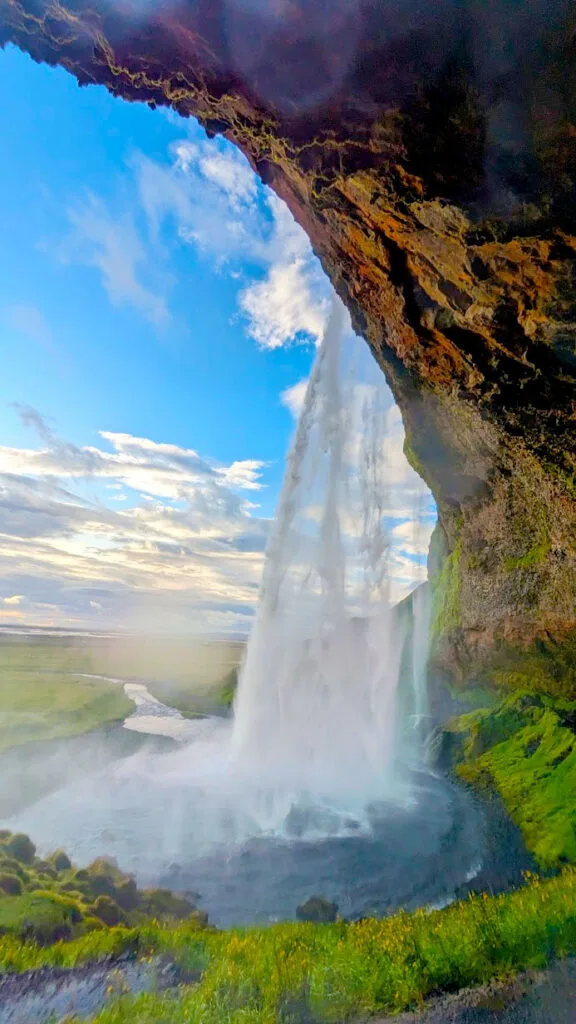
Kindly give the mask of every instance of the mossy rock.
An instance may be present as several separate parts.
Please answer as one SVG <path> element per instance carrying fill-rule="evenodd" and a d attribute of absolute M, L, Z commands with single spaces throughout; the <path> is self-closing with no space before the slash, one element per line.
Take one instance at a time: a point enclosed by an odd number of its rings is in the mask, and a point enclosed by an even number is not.
<path fill-rule="evenodd" d="M 107 927 L 100 918 L 87 914 L 83 920 L 83 927 L 86 932 L 92 931 L 103 930 Z"/>
<path fill-rule="evenodd" d="M 176 895 L 169 890 L 157 888 L 142 891 L 140 905 L 141 912 L 159 921 L 184 920 L 188 918 L 195 912 L 196 908 L 190 901 L 183 897 Z"/>
<path fill-rule="evenodd" d="M 24 882 L 28 881 L 30 877 L 30 873 L 26 870 L 20 862 L 11 857 L 8 856 L 0 858 L 0 869 L 16 875 Z"/>
<path fill-rule="evenodd" d="M 87 908 L 88 916 L 97 918 L 110 928 L 126 922 L 123 912 L 116 902 L 107 895 L 101 895 Z"/>
<path fill-rule="evenodd" d="M 37 875 L 55 880 L 58 876 L 58 872 L 49 861 L 44 861 L 36 860 L 33 865 L 34 870 Z"/>
<path fill-rule="evenodd" d="M 140 905 L 141 895 L 133 878 L 128 877 L 116 886 L 115 891 L 115 897 L 117 902 L 122 909 L 126 911 L 134 910 Z"/>
<path fill-rule="evenodd" d="M 305 921 L 320 924 L 334 923 L 337 919 L 338 913 L 338 908 L 337 904 L 317 896 L 313 896 L 296 908 L 296 916 L 299 921 Z"/>
<path fill-rule="evenodd" d="M 512 819 L 521 830 L 527 847 L 543 869 L 555 869 L 566 863 L 576 863 L 576 703 L 530 694 L 519 694 L 504 701 L 494 709 L 469 713 L 449 723 L 446 733 L 454 739 L 452 764 L 461 779 L 474 787 L 494 789 L 500 794 Z"/>
<path fill-rule="evenodd" d="M 0 873 L 0 894 L 11 895 L 20 895 L 23 889 L 22 882 L 17 875 L 8 873 Z"/>

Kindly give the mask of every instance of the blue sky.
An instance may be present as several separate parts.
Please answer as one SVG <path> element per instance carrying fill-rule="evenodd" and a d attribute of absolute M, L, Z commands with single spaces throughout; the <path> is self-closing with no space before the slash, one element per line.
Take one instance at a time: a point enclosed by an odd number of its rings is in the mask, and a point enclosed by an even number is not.
<path fill-rule="evenodd" d="M 257 592 L 264 550 L 303 385 L 326 320 L 331 290 L 305 237 L 283 205 L 257 181 L 245 159 L 223 139 L 208 141 L 197 123 L 112 98 L 103 88 L 80 88 L 65 71 L 38 65 L 10 46 L 0 54 L 0 86 L 11 99 L 0 111 L 4 158 L 0 165 L 0 204 L 5 244 L 0 252 L 0 338 L 3 372 L 0 378 L 0 534 L 0 622 L 82 626 L 243 631 L 248 628 Z"/>

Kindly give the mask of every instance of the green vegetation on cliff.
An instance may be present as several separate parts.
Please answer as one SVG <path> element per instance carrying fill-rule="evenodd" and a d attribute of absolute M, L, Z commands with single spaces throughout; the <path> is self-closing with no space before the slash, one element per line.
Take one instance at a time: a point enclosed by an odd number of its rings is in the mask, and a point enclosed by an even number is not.
<path fill-rule="evenodd" d="M 46 948 L 8 936 L 0 939 L 0 971 L 22 971 L 48 966 L 66 967 L 129 953 L 142 957 L 167 955 L 187 972 L 202 973 L 198 984 L 182 986 L 175 992 L 114 999 L 96 1018 L 98 1024 L 181 1024 L 182 1020 L 214 1024 L 280 1024 L 290 1020 L 341 1021 L 397 1012 L 420 1005 L 430 995 L 511 976 L 518 970 L 544 967 L 552 958 L 576 953 L 576 872 L 569 867 L 559 876 L 545 881 L 531 877 L 523 888 L 497 897 L 475 896 L 439 911 L 394 914 L 386 919 L 321 925 L 295 923 L 226 931 L 200 930 L 193 920 L 171 927 L 150 923 L 136 929 L 114 928 L 88 934 L 71 942 L 59 942 Z"/>
<path fill-rule="evenodd" d="M 449 724 L 446 733 L 451 758 L 459 778 L 478 788 L 497 789 L 512 819 L 521 830 L 527 847 L 543 869 L 552 869 L 568 862 L 576 862 L 576 702 L 554 700 L 544 695 L 520 693 L 506 699 L 492 709 L 480 709 L 461 716 Z"/>
<path fill-rule="evenodd" d="M 124 874 L 112 860 L 99 858 L 86 868 L 76 869 L 62 849 L 57 851 L 45 860 L 37 856 L 35 847 L 27 835 L 1 831 L 0 836 L 0 936 L 9 934 L 44 944 L 80 936 L 90 931 L 119 926 L 135 926 L 151 919 L 165 922 L 192 919 L 197 926 L 206 925 L 206 918 L 190 901 L 163 889 L 139 890 L 132 876 Z"/>
<path fill-rule="evenodd" d="M 462 538 L 460 533 L 452 551 L 443 556 L 433 551 L 432 544 L 438 545 L 437 536 L 433 535 L 433 539 L 431 543 L 431 557 L 435 557 L 440 563 L 439 567 L 431 578 L 431 586 L 432 600 L 430 634 L 432 643 L 458 629 L 461 623 L 460 595 L 461 580 Z"/>

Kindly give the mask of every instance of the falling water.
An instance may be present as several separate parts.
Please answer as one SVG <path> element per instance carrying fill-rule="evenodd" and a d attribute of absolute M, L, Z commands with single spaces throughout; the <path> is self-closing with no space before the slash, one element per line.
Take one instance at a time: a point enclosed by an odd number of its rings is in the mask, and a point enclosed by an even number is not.
<path fill-rule="evenodd" d="M 382 913 L 397 905 L 414 906 L 448 896 L 467 876 L 481 846 L 476 810 L 454 786 L 422 765 L 422 725 L 427 719 L 426 668 L 428 611 L 425 587 L 397 604 L 424 574 L 423 558 L 430 529 L 428 499 L 402 454 L 402 427 L 382 375 L 367 346 L 344 327 L 344 312 L 335 304 L 310 380 L 290 456 L 266 560 L 256 618 L 242 671 L 233 721 L 217 718 L 189 721 L 179 746 L 162 754 L 146 749 L 53 792 L 7 823 L 8 828 L 30 832 L 43 851 L 64 845 L 80 864 L 105 851 L 144 882 L 200 891 L 211 917 L 221 925 L 293 915 L 297 903 L 318 892 L 337 901 L 348 914 Z"/>
<path fill-rule="evenodd" d="M 257 615 L 240 681 L 232 743 L 234 769 L 244 776 L 257 775 L 258 806 L 254 811 L 263 827 L 335 828 L 351 814 L 356 824 L 370 802 L 393 798 L 401 786 L 397 741 L 396 702 L 405 634 L 391 604 L 390 539 L 385 525 L 390 516 L 387 438 L 390 399 L 380 371 L 364 343 L 348 335 L 344 346 L 344 311 L 335 303 L 309 384 L 286 473 L 274 532 L 268 552 Z M 414 714 L 422 716 L 424 697 L 418 686 Z M 421 680 L 424 668 L 418 650 L 413 671 Z M 426 645 L 420 629 L 414 644 Z"/>

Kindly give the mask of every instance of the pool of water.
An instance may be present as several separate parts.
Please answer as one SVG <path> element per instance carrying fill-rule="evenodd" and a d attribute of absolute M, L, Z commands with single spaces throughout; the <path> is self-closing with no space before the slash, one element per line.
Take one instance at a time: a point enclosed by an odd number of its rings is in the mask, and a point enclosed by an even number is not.
<path fill-rule="evenodd" d="M 100 761 L 97 770 L 75 778 L 4 820 L 2 826 L 31 834 L 42 854 L 62 846 L 80 866 L 103 854 L 115 857 L 123 870 L 133 872 L 141 885 L 163 885 L 184 892 L 197 892 L 212 922 L 220 926 L 294 918 L 298 904 L 315 894 L 336 902 L 345 917 L 384 913 L 394 908 L 446 903 L 479 870 L 485 851 L 483 813 L 466 791 L 434 772 L 415 768 L 404 774 L 396 799 L 372 805 L 360 819 L 341 817 L 336 829 L 327 809 L 297 807 L 289 814 L 282 834 L 257 824 L 246 806 L 244 780 L 229 778 L 223 758 L 231 726 L 226 720 L 208 718 L 187 722 L 186 741 L 163 749 L 144 747 L 129 756 Z"/>

